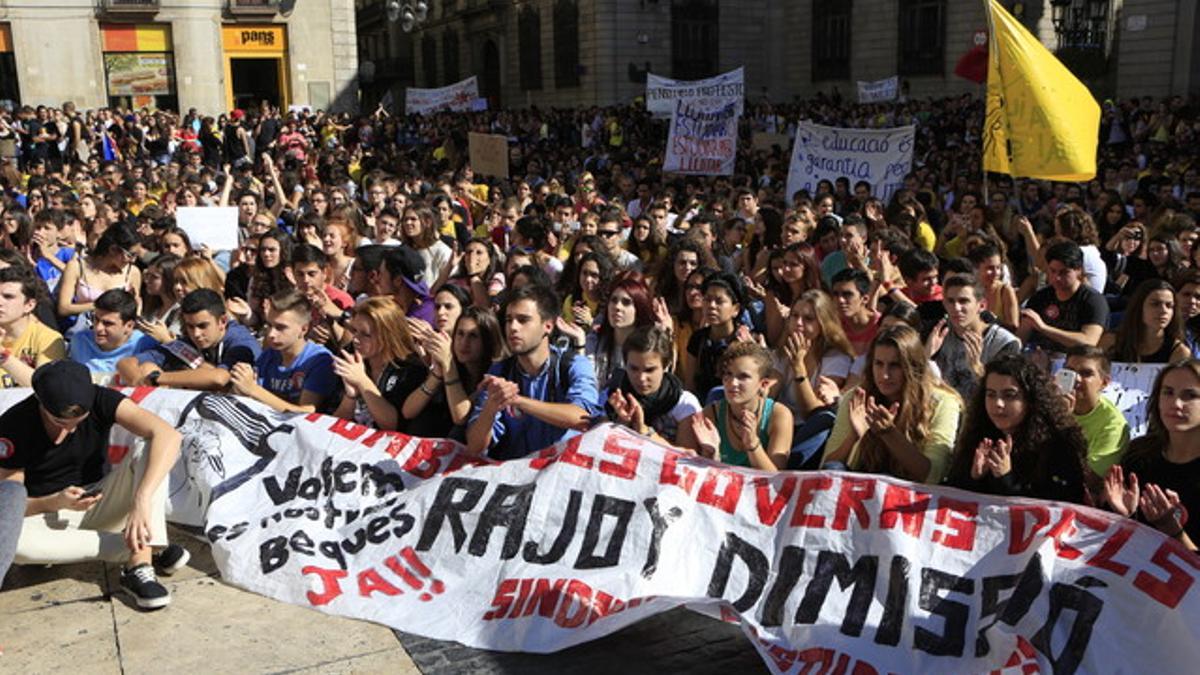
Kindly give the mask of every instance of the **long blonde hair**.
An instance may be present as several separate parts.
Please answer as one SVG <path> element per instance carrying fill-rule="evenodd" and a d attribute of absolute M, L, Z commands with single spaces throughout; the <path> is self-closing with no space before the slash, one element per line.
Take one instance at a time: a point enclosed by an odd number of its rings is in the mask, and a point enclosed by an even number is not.
<path fill-rule="evenodd" d="M 174 269 L 172 279 L 176 282 L 182 282 L 189 291 L 204 288 L 223 293 L 224 289 L 224 284 L 215 266 L 206 259 L 194 255 L 190 255 L 180 260 Z"/>
<path fill-rule="evenodd" d="M 876 351 L 881 345 L 897 349 L 905 379 L 899 401 L 900 407 L 894 422 L 896 430 L 915 445 L 919 445 L 929 436 L 933 407 L 933 392 L 941 388 L 929 367 L 929 362 L 918 332 L 910 326 L 901 324 L 882 328 L 872 342 L 866 356 L 862 386 L 868 394 L 882 404 L 885 399 L 874 379 L 873 365 Z M 901 476 L 898 463 L 894 461 L 880 437 L 872 431 L 868 432 L 859 443 L 858 465 L 855 469 L 868 472 L 885 474 L 919 480 L 924 477 Z"/>
<path fill-rule="evenodd" d="M 814 313 L 821 328 L 821 333 L 816 342 L 812 347 L 813 352 L 819 359 L 832 349 L 836 349 L 853 358 L 854 349 L 842 326 L 835 306 L 830 296 L 820 289 L 811 289 L 801 294 L 793 305 L 793 310 L 799 302 L 804 302 L 812 306 Z"/>
<path fill-rule="evenodd" d="M 370 323 L 373 336 L 382 343 L 387 362 L 408 359 L 415 351 L 415 345 L 408 329 L 405 315 L 393 298 L 385 296 L 369 298 L 358 304 L 353 310 L 354 317 L 363 317 Z"/>

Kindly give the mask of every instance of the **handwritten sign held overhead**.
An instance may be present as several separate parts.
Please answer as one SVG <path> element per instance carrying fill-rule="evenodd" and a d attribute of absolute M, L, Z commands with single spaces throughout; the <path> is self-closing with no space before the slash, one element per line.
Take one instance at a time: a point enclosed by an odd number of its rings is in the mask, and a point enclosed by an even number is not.
<path fill-rule="evenodd" d="M 212 251 L 229 251 L 236 250 L 238 246 L 238 208 L 234 206 L 224 207 L 180 207 L 176 209 L 176 224 L 187 233 L 193 247 L 198 248 L 202 245 L 207 245 Z"/>
<path fill-rule="evenodd" d="M 506 137 L 502 135 L 476 133 L 472 131 L 469 135 L 469 153 L 471 168 L 478 174 L 502 178 L 509 178 L 509 163 L 508 142 Z"/>
<path fill-rule="evenodd" d="M 789 198 L 798 190 L 805 189 L 815 195 L 817 183 L 823 179 L 833 182 L 840 177 L 848 178 L 851 185 L 864 180 L 870 184 L 873 195 L 885 201 L 889 199 L 894 191 L 903 186 L 904 176 L 910 172 L 912 164 L 915 128 L 911 126 L 887 129 L 860 129 L 827 127 L 803 121 L 798 124 L 787 183 L 787 194 Z"/>

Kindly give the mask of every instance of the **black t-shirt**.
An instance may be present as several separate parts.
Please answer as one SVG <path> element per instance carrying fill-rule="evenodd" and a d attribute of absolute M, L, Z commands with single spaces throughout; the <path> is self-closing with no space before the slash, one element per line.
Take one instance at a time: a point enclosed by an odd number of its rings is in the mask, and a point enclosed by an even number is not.
<path fill-rule="evenodd" d="M 1048 286 L 1037 291 L 1028 302 L 1027 307 L 1037 312 L 1046 324 L 1057 329 L 1073 332 L 1078 332 L 1086 325 L 1106 326 L 1109 312 L 1105 298 L 1085 284 L 1081 284 L 1077 292 L 1065 301 L 1058 300 L 1053 287 Z M 1066 352 L 1068 347 L 1051 340 L 1036 331 L 1030 338 L 1029 343 L 1054 351 Z"/>
<path fill-rule="evenodd" d="M 257 151 L 260 153 L 267 151 L 267 146 L 276 140 L 279 134 L 280 128 L 280 120 L 273 117 L 266 117 L 260 123 L 256 140 Z"/>
<path fill-rule="evenodd" d="M 734 340 L 735 333 L 724 339 L 718 339 L 711 337 L 711 327 L 705 327 L 694 332 L 688 342 L 687 349 L 688 353 L 695 357 L 694 392 L 703 403 L 710 389 L 722 384 L 718 371 L 718 361 L 728 347 Z"/>
<path fill-rule="evenodd" d="M 1122 465 L 1126 472 L 1135 472 L 1142 486 L 1153 483 L 1164 490 L 1174 490 L 1178 495 L 1189 516 L 1184 529 L 1193 541 L 1200 541 L 1200 459 L 1182 464 L 1171 463 L 1164 458 L 1160 449 L 1155 449 L 1145 453 L 1138 452 L 1132 446 L 1122 461 Z"/>
<path fill-rule="evenodd" d="M 417 358 L 390 363 L 376 382 L 384 398 L 396 408 L 398 415 L 398 431 L 412 436 L 439 438 L 446 437 L 453 425 L 445 395 L 443 386 L 438 386 L 434 394 L 419 415 L 412 419 L 405 419 L 402 412 L 404 403 L 410 394 L 422 385 L 428 374 L 429 368 Z"/>
<path fill-rule="evenodd" d="M 25 487 L 31 497 L 45 496 L 70 486 L 87 486 L 102 479 L 110 429 L 114 425 L 117 408 L 126 397 L 117 391 L 93 385 L 95 396 L 90 415 L 57 447 L 51 444 L 41 420 L 38 400 L 32 395 L 7 410 L 0 418 L 0 468 L 25 471 Z"/>

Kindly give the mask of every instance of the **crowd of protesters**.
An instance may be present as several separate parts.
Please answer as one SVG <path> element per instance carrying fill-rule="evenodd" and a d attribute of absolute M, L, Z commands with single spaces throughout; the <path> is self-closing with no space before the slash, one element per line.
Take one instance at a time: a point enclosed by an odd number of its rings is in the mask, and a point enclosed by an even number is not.
<path fill-rule="evenodd" d="M 1095 180 L 1057 184 L 979 173 L 983 103 L 969 97 L 862 106 L 823 96 L 795 105 L 748 105 L 733 177 L 679 177 L 659 171 L 667 128 L 638 107 L 395 116 L 381 109 L 362 117 L 259 109 L 221 115 L 30 108 L 0 118 L 0 240 L 0 372 L 3 386 L 34 386 L 46 434 L 32 441 L 18 405 L 0 421 L 0 486 L 29 493 L 18 561 L 62 561 L 31 521 L 54 512 L 96 512 L 100 463 L 81 449 L 76 464 L 21 446 L 66 444 L 88 411 L 95 436 L 118 422 L 153 440 L 145 486 L 125 486 L 126 511 L 83 527 L 121 530 L 131 498 L 140 534 L 124 536 L 135 557 L 130 585 L 165 605 L 150 567 L 150 502 L 176 439 L 111 390 L 63 410 L 61 384 L 84 373 L 97 383 L 238 393 L 285 413 L 321 412 L 409 435 L 458 438 L 472 454 L 514 460 L 605 421 L 720 462 L 767 471 L 841 468 L 978 491 L 1094 504 L 1143 521 L 1193 546 L 1200 523 L 1200 440 L 1200 106 L 1182 99 L 1105 101 Z M 868 183 L 840 177 L 810 193 L 784 194 L 789 148 L 754 149 L 755 132 L 788 133 L 799 118 L 843 126 L 917 125 L 913 170 L 887 198 Z M 1126 419 L 1103 394 L 1113 362 L 1167 363 L 1150 391 L 1147 434 L 1131 439 Z M 214 251 L 176 225 L 179 206 L 237 206 L 240 246 Z M 480 177 L 466 161 L 470 130 L 507 135 L 512 178 Z M 173 546 L 152 561 L 162 573 L 182 564 Z M 1048 364 L 1062 355 L 1071 378 L 1055 378 Z"/>

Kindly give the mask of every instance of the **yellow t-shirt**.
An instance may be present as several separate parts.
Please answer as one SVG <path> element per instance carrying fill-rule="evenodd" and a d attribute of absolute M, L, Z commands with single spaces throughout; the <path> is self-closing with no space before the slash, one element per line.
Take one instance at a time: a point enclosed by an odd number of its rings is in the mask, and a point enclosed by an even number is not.
<path fill-rule="evenodd" d="M 933 252 L 936 245 L 936 235 L 929 222 L 921 221 L 918 225 L 915 244 L 919 246 L 923 249 L 929 252 Z"/>
<path fill-rule="evenodd" d="M 929 424 L 929 434 L 919 446 L 919 450 L 931 463 L 929 473 L 924 482 L 928 484 L 937 484 L 941 482 L 949 468 L 962 410 L 961 400 L 954 394 L 941 389 L 934 389 L 932 396 L 932 412 Z M 849 419 L 848 405 L 858 386 L 843 394 L 838 406 L 836 421 L 825 446 L 825 456 L 839 448 L 852 431 Z M 851 470 L 860 470 L 859 455 L 860 443 L 856 442 L 850 453 L 847 464 Z"/>
<path fill-rule="evenodd" d="M 61 334 L 32 317 L 22 335 L 15 338 L 6 338 L 3 342 L 3 348 L 11 352 L 10 358 L 17 358 L 31 367 L 35 368 L 51 361 L 65 359 L 67 355 L 66 345 Z M 7 373 L 0 373 L 0 387 L 9 388 L 17 386 Z"/>

